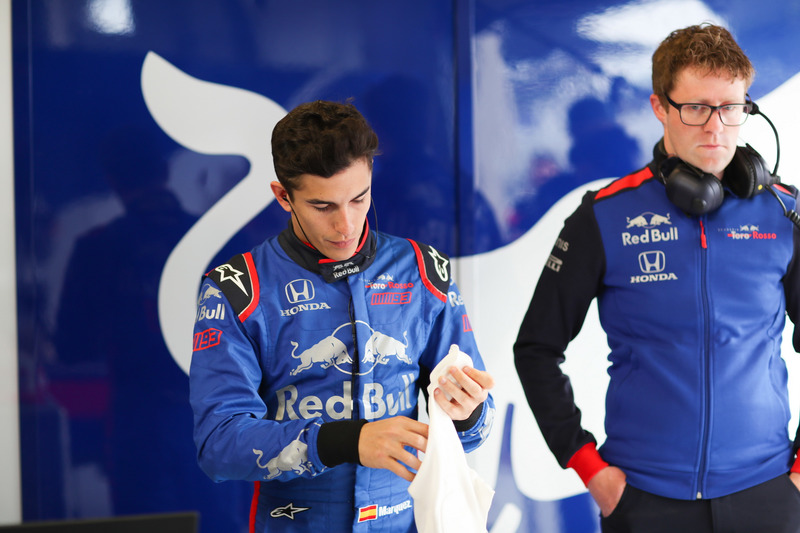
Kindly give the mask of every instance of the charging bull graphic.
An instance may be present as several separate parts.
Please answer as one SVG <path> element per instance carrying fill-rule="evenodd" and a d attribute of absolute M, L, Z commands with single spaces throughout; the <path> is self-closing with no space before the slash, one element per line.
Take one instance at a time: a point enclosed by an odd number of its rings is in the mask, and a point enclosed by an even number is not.
<path fill-rule="evenodd" d="M 293 348 L 291 354 L 293 358 L 301 360 L 300 365 L 291 371 L 290 375 L 294 376 L 301 372 L 310 368 L 316 364 L 320 364 L 323 369 L 326 369 L 333 365 L 352 363 L 352 360 L 344 343 L 331 334 L 296 356 L 295 352 L 298 346 L 297 342 L 291 341 Z"/>
<path fill-rule="evenodd" d="M 293 472 L 298 476 L 310 470 L 310 463 L 307 457 L 307 444 L 301 441 L 300 438 L 305 430 L 302 431 L 295 440 L 281 450 L 279 454 L 271 459 L 264 466 L 260 462 L 263 457 L 263 450 L 252 449 L 256 457 L 256 463 L 259 468 L 267 470 L 266 480 L 274 479 L 284 472 Z"/>
<path fill-rule="evenodd" d="M 390 356 L 394 356 L 401 361 L 408 364 L 412 363 L 411 359 L 406 355 L 406 349 L 408 345 L 407 331 L 403 334 L 406 342 L 402 343 L 398 340 L 390 336 L 384 334 L 375 330 L 366 343 L 365 348 L 365 353 L 361 362 L 379 364 L 387 364 Z"/>
<path fill-rule="evenodd" d="M 291 353 L 292 358 L 300 360 L 299 365 L 290 371 L 290 375 L 294 376 L 317 365 L 324 369 L 332 367 L 349 374 L 352 368 L 340 368 L 344 365 L 349 365 L 353 363 L 353 359 L 349 353 L 347 346 L 337 337 L 338 332 L 343 329 L 351 330 L 352 324 L 347 323 L 339 326 L 333 332 L 299 354 L 295 354 L 300 344 L 295 341 L 290 341 L 293 347 Z M 388 364 L 391 357 L 395 357 L 400 361 L 407 364 L 412 364 L 412 360 L 406 353 L 408 346 L 407 330 L 403 334 L 405 342 L 373 329 L 365 322 L 358 320 L 356 326 L 369 328 L 369 336 L 364 346 L 362 362 L 371 364 L 370 368 L 362 369 L 361 374 L 369 373 L 379 364 L 384 365 Z"/>
<path fill-rule="evenodd" d="M 221 298 L 221 294 L 222 294 L 221 290 L 215 288 L 210 286 L 208 286 L 198 299 L 198 305 L 203 305 L 208 299 L 213 297 L 217 298 Z"/>

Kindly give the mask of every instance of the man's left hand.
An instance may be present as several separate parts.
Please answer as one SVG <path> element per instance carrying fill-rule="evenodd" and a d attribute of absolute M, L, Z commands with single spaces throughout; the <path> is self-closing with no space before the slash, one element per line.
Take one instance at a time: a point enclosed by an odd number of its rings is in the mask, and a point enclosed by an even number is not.
<path fill-rule="evenodd" d="M 434 392 L 435 400 L 449 416 L 453 420 L 466 420 L 472 414 L 475 409 L 487 399 L 489 389 L 494 388 L 494 380 L 488 372 L 479 370 L 472 367 L 466 366 L 462 369 L 452 366 L 448 370 L 448 374 L 454 378 L 457 383 L 452 382 L 446 375 L 441 377 Z M 448 400 L 443 391 L 450 395 L 452 399 Z"/>

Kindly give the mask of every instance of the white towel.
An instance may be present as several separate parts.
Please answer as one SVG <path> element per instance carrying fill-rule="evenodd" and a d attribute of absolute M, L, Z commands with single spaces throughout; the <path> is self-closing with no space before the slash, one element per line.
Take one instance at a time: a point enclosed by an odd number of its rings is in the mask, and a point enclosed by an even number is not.
<path fill-rule="evenodd" d="M 452 345 L 448 354 L 432 371 L 428 394 L 429 432 L 426 452 L 422 460 L 422 464 L 408 490 L 414 500 L 414 515 L 417 528 L 420 533 L 485 533 L 488 513 L 495 491 L 467 464 L 466 456 L 452 421 L 434 399 L 434 391 L 441 376 L 446 374 L 450 366 L 461 368 L 473 365 L 471 357 L 461 351 L 457 345 Z"/>

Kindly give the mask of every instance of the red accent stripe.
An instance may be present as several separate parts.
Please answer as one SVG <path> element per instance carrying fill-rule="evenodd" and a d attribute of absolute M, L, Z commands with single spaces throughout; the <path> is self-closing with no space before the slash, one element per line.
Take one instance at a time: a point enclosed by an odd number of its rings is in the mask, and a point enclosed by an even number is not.
<path fill-rule="evenodd" d="M 791 191 L 787 189 L 781 184 L 774 184 L 774 187 L 778 189 L 780 191 L 788 195 L 792 195 Z"/>
<path fill-rule="evenodd" d="M 438 290 L 428 279 L 425 262 L 420 249 L 415 241 L 408 239 L 414 249 L 419 269 L 421 273 L 421 278 L 425 287 L 441 301 L 446 303 L 447 299 L 447 295 Z"/>
<path fill-rule="evenodd" d="M 255 527 L 258 502 L 260 491 L 260 481 L 256 481 L 254 484 L 254 492 L 253 497 L 251 503 L 250 515 L 249 520 L 249 533 L 255 533 Z"/>
<path fill-rule="evenodd" d="M 653 177 L 652 171 L 647 166 L 645 168 L 637 172 L 615 181 L 606 187 L 600 190 L 595 196 L 595 200 L 610 196 L 624 189 L 636 187 L 648 179 Z"/>
<path fill-rule="evenodd" d="M 702 220 L 699 220 L 699 223 L 701 231 L 701 246 L 704 250 L 708 248 L 706 234 L 704 225 Z"/>
<path fill-rule="evenodd" d="M 240 322 L 244 322 L 256 308 L 258 304 L 260 296 L 260 285 L 258 277 L 252 256 L 250 252 L 243 254 L 247 267 L 252 291 L 251 300 L 247 307 L 239 314 Z"/>

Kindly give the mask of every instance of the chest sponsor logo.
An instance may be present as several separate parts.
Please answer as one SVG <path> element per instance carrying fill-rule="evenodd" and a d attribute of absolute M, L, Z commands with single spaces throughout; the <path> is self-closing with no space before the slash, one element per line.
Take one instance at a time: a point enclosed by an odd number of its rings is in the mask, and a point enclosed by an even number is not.
<path fill-rule="evenodd" d="M 638 255 L 638 262 L 639 268 L 642 274 L 631 276 L 630 283 L 635 284 L 675 280 L 679 279 L 673 272 L 665 272 L 666 266 L 666 257 L 663 251 L 658 250 L 643 252 Z"/>
<path fill-rule="evenodd" d="M 298 279 L 290 282 L 286 285 L 284 290 L 286 299 L 293 306 L 280 310 L 281 316 L 287 317 L 296 315 L 301 312 L 330 309 L 329 304 L 322 302 L 314 302 L 316 296 L 313 282 L 307 279 Z"/>
<path fill-rule="evenodd" d="M 415 287 L 413 282 L 397 282 L 391 274 L 382 274 L 375 279 L 366 282 L 365 287 L 367 289 L 377 289 L 381 290 L 390 289 L 409 289 Z"/>
<path fill-rule="evenodd" d="M 275 420 L 307 418 L 317 416 L 323 412 L 333 419 L 345 419 L 349 417 L 352 409 L 351 377 L 355 369 L 353 357 L 344 339 L 349 342 L 354 338 L 353 325 L 348 322 L 335 329 L 331 334 L 308 346 L 302 346 L 298 341 L 290 341 L 292 348 L 290 354 L 295 363 L 289 374 L 293 376 L 310 372 L 314 373 L 338 371 L 347 376 L 340 395 L 333 393 L 325 397 L 314 395 L 301 396 L 298 385 L 289 385 L 277 391 L 278 407 Z M 414 386 L 414 373 L 401 373 L 403 365 L 412 365 L 413 361 L 407 352 L 409 348 L 407 331 L 403 333 L 403 340 L 373 329 L 365 322 L 356 320 L 356 338 L 367 339 L 358 351 L 361 355 L 357 369 L 358 376 L 369 374 L 379 365 L 394 365 L 403 383 L 402 391 L 386 391 L 381 383 L 368 383 L 364 386 L 362 399 L 367 419 L 378 418 L 387 413 L 394 414 L 412 407 L 409 391 Z"/>
<path fill-rule="evenodd" d="M 777 234 L 773 232 L 762 232 L 757 225 L 742 224 L 737 229 L 729 228 L 721 230 L 726 233 L 726 237 L 735 240 L 773 240 L 777 239 Z"/>
<path fill-rule="evenodd" d="M 292 304 L 313 300 L 315 296 L 315 291 L 313 283 L 307 279 L 299 279 L 288 283 L 285 287 L 285 292 L 287 300 Z"/>
<path fill-rule="evenodd" d="M 621 234 L 623 246 L 627 246 L 679 240 L 678 239 L 678 228 L 673 226 L 670 217 L 670 213 L 663 215 L 647 211 L 632 218 L 626 216 L 626 229 L 632 231 L 625 231 Z"/>
<path fill-rule="evenodd" d="M 346 420 L 352 418 L 353 401 L 352 382 L 347 380 L 342 382 L 341 394 L 332 392 L 323 396 L 316 394 L 301 395 L 299 387 L 295 385 L 289 385 L 276 391 L 278 406 L 275 413 L 275 421 L 307 419 L 318 417 L 324 414 L 333 420 Z M 410 393 L 415 383 L 415 375 L 411 373 L 400 374 L 403 386 L 397 390 L 387 390 L 382 383 L 365 383 L 361 398 L 364 418 L 368 420 L 378 419 L 387 415 L 394 416 L 411 408 L 415 405 L 412 401 Z"/>
<path fill-rule="evenodd" d="M 363 355 L 360 362 L 360 374 L 366 374 L 372 371 L 376 365 L 387 365 L 391 359 L 396 359 L 405 364 L 412 364 L 411 358 L 407 355 L 408 343 L 408 336 L 407 331 L 403 331 L 403 341 L 374 329 L 365 322 L 358 320 L 353 323 L 345 323 L 336 328 L 332 333 L 313 344 L 298 351 L 301 347 L 299 342 L 289 341 L 292 346 L 291 357 L 297 361 L 296 366 L 289 373 L 293 376 L 316 367 L 323 369 L 333 368 L 347 375 L 351 375 L 353 359 L 341 337 L 349 341 L 354 336 L 352 330 L 354 326 L 363 332 L 367 340 L 360 351 Z M 355 337 L 363 338 L 360 334 Z"/>

